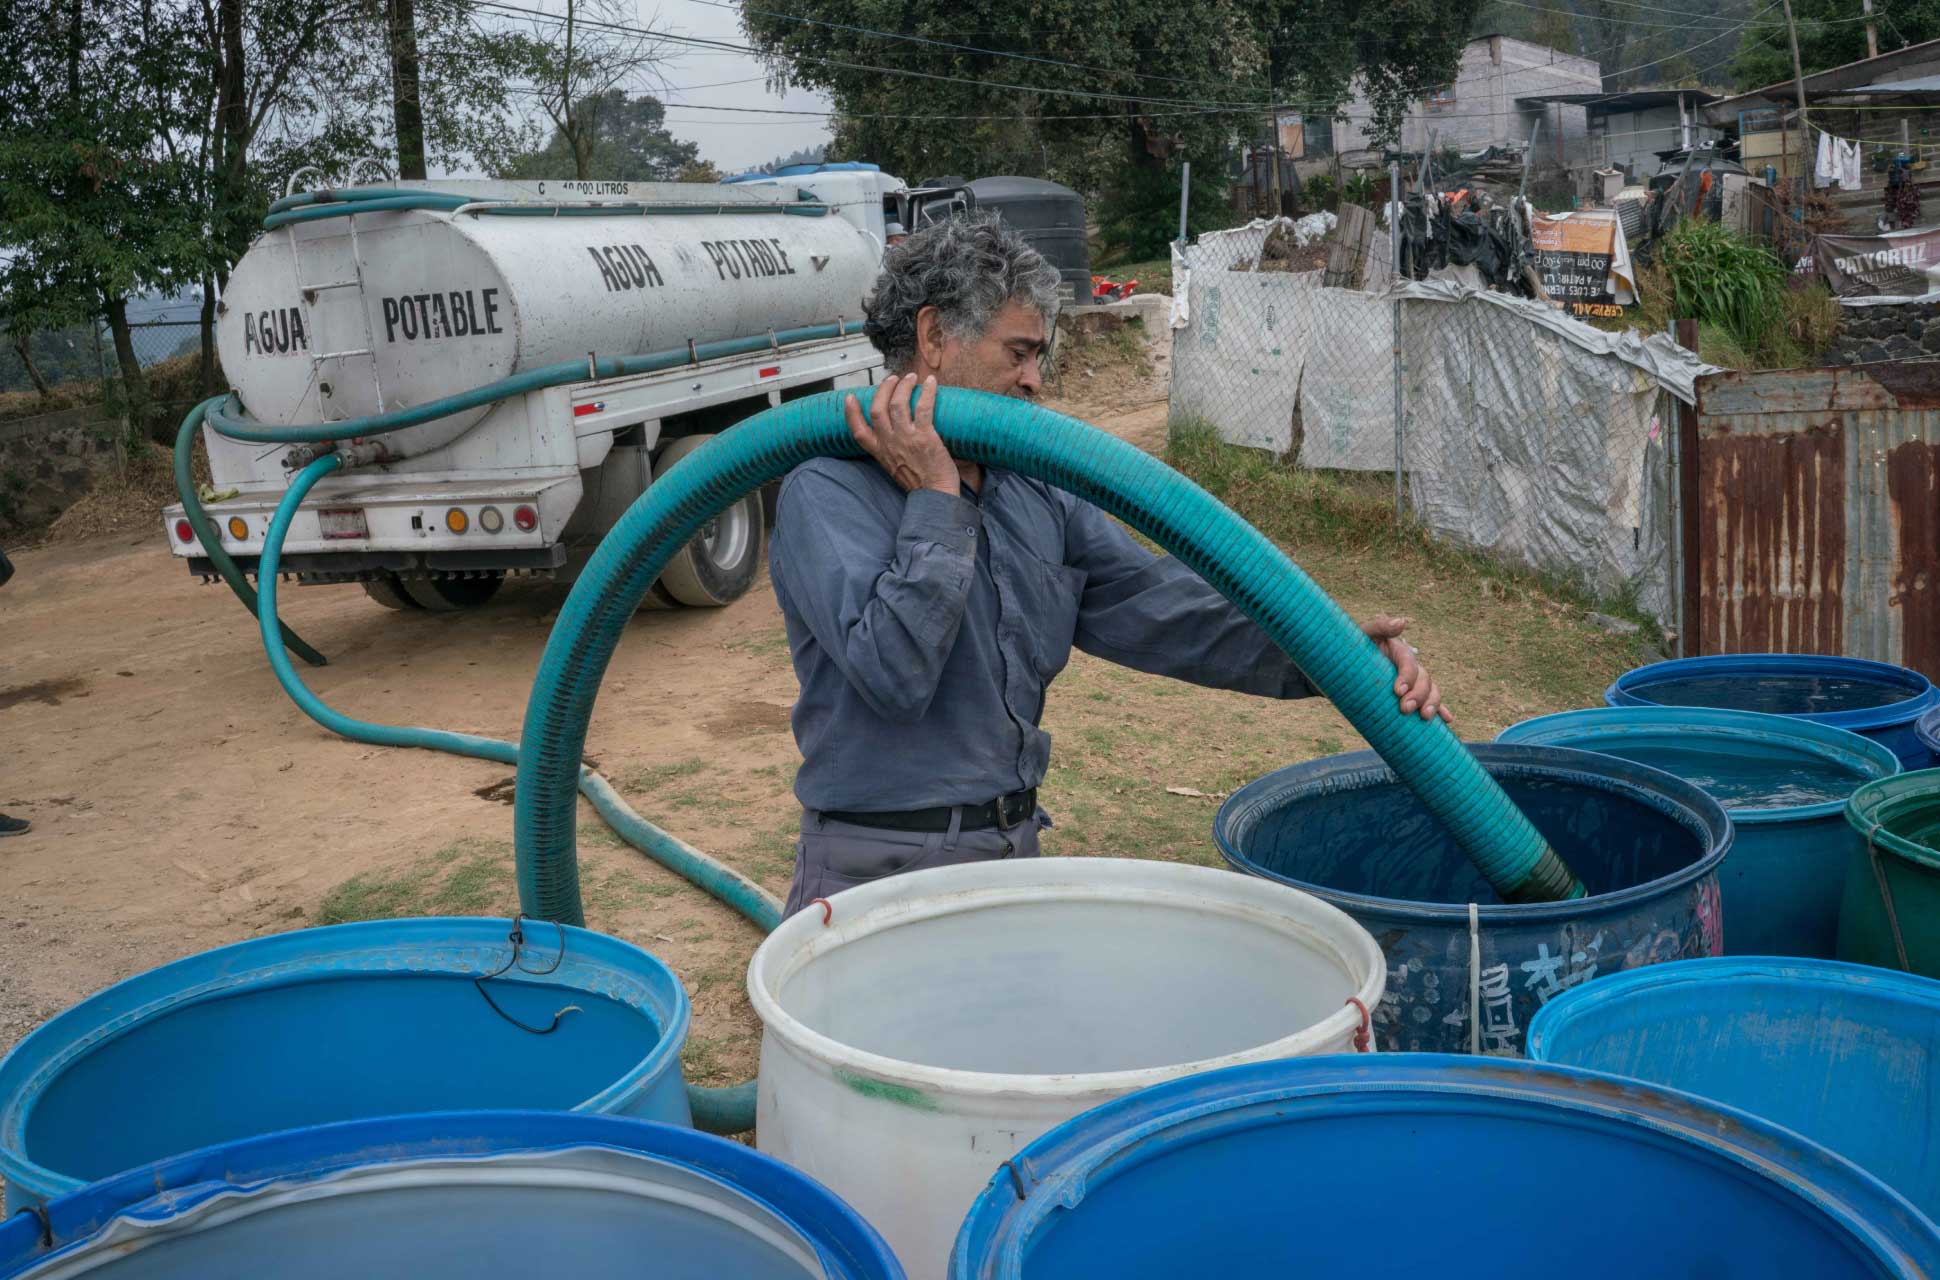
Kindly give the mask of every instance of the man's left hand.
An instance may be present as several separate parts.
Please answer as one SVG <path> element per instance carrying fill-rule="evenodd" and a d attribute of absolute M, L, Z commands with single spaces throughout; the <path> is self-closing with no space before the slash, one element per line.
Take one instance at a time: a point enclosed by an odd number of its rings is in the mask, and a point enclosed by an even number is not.
<path fill-rule="evenodd" d="M 1362 629 L 1394 664 L 1396 671 L 1394 690 L 1404 714 L 1419 714 L 1423 720 L 1432 720 L 1438 716 L 1446 723 L 1453 725 L 1453 715 L 1442 705 L 1437 684 L 1419 661 L 1416 649 L 1401 637 L 1410 620 L 1381 614 L 1362 625 Z"/>

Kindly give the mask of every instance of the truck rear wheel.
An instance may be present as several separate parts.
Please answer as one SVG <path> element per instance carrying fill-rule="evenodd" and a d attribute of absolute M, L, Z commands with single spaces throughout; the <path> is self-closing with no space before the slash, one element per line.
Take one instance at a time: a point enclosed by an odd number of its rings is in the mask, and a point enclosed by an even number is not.
<path fill-rule="evenodd" d="M 403 584 L 394 574 L 387 571 L 379 571 L 375 577 L 365 580 L 360 584 L 368 597 L 386 608 L 401 611 L 418 611 L 423 607 L 404 590 Z"/>
<path fill-rule="evenodd" d="M 720 607 L 747 593 L 758 574 L 764 543 L 765 526 L 761 496 L 759 491 L 746 495 L 709 522 L 666 566 L 656 584 L 677 602 L 694 607 Z M 669 444 L 656 462 L 655 473 L 662 473 L 713 437 L 710 433 L 682 437 Z"/>
<path fill-rule="evenodd" d="M 441 612 L 459 611 L 483 606 L 497 593 L 503 582 L 503 574 L 494 574 L 486 577 L 472 578 L 417 578 L 400 580 L 401 587 L 418 606 L 428 611 Z"/>

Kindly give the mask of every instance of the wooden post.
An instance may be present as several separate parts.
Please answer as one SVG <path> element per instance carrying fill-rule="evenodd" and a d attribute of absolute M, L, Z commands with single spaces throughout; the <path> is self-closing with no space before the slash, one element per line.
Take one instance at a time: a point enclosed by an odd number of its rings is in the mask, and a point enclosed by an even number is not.
<path fill-rule="evenodd" d="M 1698 416 L 1696 406 L 1678 401 L 1676 469 L 1680 582 L 1672 587 L 1679 593 L 1678 624 L 1679 657 L 1693 657 L 1701 655 L 1701 574 L 1703 553 Z M 1680 319 L 1675 322 L 1677 343 L 1695 353 L 1698 347 L 1698 322 L 1694 319 Z"/>
<path fill-rule="evenodd" d="M 1801 196 L 1809 192 L 1814 168 L 1812 139 L 1808 122 L 1801 61 L 1795 24 L 1790 0 L 1783 0 L 1794 73 L 1794 83 L 1799 112 L 1802 162 L 1802 183 Z"/>
<path fill-rule="evenodd" d="M 1358 283 L 1368 252 L 1376 220 L 1372 212 L 1360 206 L 1343 202 L 1339 207 L 1339 219 L 1333 240 L 1329 246 L 1323 285 L 1333 287 L 1353 287 Z"/>

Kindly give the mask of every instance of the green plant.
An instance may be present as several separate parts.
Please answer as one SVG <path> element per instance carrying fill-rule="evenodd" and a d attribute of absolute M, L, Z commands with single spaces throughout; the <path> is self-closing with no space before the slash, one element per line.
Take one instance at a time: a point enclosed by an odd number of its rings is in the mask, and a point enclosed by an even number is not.
<path fill-rule="evenodd" d="M 1780 324 L 1787 273 L 1785 264 L 1772 252 L 1719 223 L 1691 219 L 1681 223 L 1662 243 L 1659 256 L 1670 282 L 1675 314 L 1718 326 L 1744 352 L 1757 352 Z"/>
<path fill-rule="evenodd" d="M 1304 206 L 1311 210 L 1333 209 L 1338 205 L 1340 196 L 1339 190 L 1334 180 L 1329 174 L 1316 174 L 1307 180 L 1303 188 L 1302 199 Z"/>
<path fill-rule="evenodd" d="M 1371 208 L 1376 204 L 1378 180 L 1372 171 L 1360 171 L 1347 178 L 1342 187 L 1342 198 L 1344 202 Z"/>

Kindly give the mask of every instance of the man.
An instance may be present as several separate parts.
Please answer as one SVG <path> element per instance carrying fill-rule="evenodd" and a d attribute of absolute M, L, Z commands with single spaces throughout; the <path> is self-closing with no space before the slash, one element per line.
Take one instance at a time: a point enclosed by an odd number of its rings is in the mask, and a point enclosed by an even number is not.
<path fill-rule="evenodd" d="M 849 427 L 869 460 L 813 460 L 794 470 L 782 485 L 769 561 L 801 690 L 792 723 L 804 760 L 794 788 L 805 809 L 787 912 L 887 874 L 975 860 L 1036 856 L 1043 816 L 1035 799 L 1049 759 L 1049 737 L 1038 727 L 1046 689 L 1076 648 L 1138 670 L 1280 699 L 1318 692 L 1261 630 L 1182 563 L 1146 551 L 1099 509 L 1041 481 L 953 460 L 934 429 L 932 409 L 939 384 L 1031 399 L 1040 390 L 1039 360 L 1057 293 L 1059 272 L 1015 233 L 994 220 L 953 219 L 924 227 L 890 251 L 865 309 L 867 332 L 890 371 L 865 417 L 853 395 L 844 402 Z M 1399 713 L 1447 717 L 1434 684 L 1401 638 L 1403 623 L 1382 617 L 1364 627 L 1395 664 Z"/>

